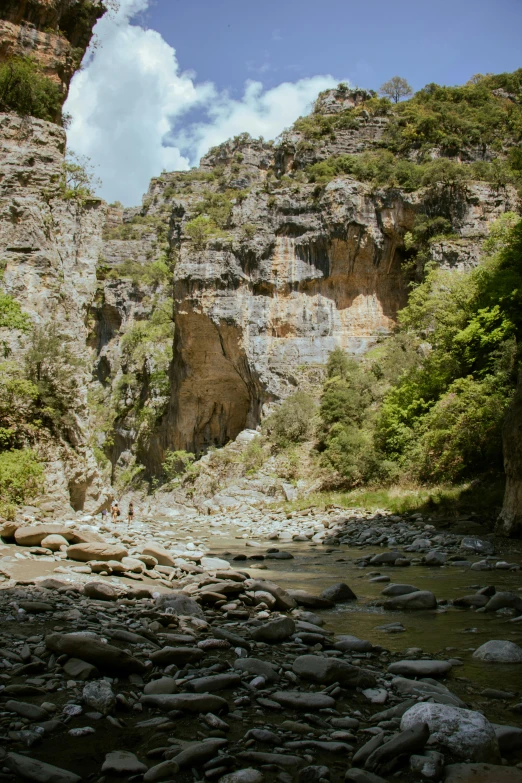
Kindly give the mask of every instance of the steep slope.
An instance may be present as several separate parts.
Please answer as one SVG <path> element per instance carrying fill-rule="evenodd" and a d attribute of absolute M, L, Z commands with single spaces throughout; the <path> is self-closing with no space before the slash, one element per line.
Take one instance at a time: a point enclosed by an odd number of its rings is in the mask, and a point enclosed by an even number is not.
<path fill-rule="evenodd" d="M 475 265 L 492 221 L 507 210 L 519 210 L 519 198 L 512 184 L 494 182 L 487 162 L 494 154 L 486 144 L 484 170 L 475 167 L 476 148 L 454 160 L 443 157 L 443 146 L 426 151 L 409 151 L 410 158 L 387 151 L 397 140 L 402 116 L 371 94 L 342 88 L 321 94 L 313 114 L 300 120 L 275 144 L 252 140 L 246 133 L 210 151 L 199 168 L 187 173 L 166 174 L 151 182 L 139 219 L 159 222 L 168 229 L 171 261 L 175 261 L 173 288 L 175 333 L 168 409 L 150 438 L 145 458 L 148 470 L 158 475 L 166 449 L 184 449 L 197 453 L 232 439 L 245 427 L 255 427 L 272 404 L 296 389 L 298 367 L 324 364 L 329 353 L 336 345 L 358 355 L 393 329 L 397 312 L 406 303 L 409 281 L 420 276 L 428 259 L 453 269 Z M 422 219 L 434 226 L 427 239 L 418 239 Z M 405 172 L 392 169 L 398 162 L 406 167 L 409 180 L 400 186 Z M 504 155 L 509 155 L 511 140 L 507 134 Z"/>
<path fill-rule="evenodd" d="M 96 290 L 96 271 L 99 261 L 107 206 L 99 200 L 66 188 L 64 162 L 66 135 L 58 124 L 12 113 L 0 114 L 0 281 L 5 307 L 22 307 L 21 328 L 9 329 L 4 321 L 0 330 L 4 349 L 0 386 L 0 425 L 2 449 L 13 449 L 16 457 L 24 448 L 33 447 L 45 470 L 39 509 L 44 513 L 66 513 L 75 510 L 95 511 L 107 504 L 111 489 L 99 469 L 92 450 L 92 432 L 87 389 L 91 373 L 92 358 L 88 343 L 88 310 Z M 43 73 L 60 84 L 65 99 L 68 84 L 89 43 L 94 22 L 104 12 L 103 4 L 70 0 L 25 3 L 3 3 L 0 15 L 2 35 L 1 60 L 29 54 Z"/>

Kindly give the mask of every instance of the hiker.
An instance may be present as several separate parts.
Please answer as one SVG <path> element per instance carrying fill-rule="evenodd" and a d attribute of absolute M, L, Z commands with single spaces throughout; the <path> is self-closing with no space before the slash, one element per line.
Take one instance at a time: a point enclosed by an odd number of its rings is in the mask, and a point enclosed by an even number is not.
<path fill-rule="evenodd" d="M 128 524 L 129 524 L 133 521 L 134 515 L 134 506 L 132 500 L 129 504 L 128 509 Z"/>
<path fill-rule="evenodd" d="M 120 515 L 120 510 L 117 501 L 114 501 L 114 502 L 111 508 L 111 511 L 113 523 L 117 523 L 117 519 Z"/>

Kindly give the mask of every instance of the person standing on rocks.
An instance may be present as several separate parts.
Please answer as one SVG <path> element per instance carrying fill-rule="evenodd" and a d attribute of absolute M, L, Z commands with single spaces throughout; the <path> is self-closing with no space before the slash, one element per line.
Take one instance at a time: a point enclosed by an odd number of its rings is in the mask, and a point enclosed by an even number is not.
<path fill-rule="evenodd" d="M 128 509 L 128 522 L 129 526 L 132 522 L 134 517 L 134 506 L 132 500 L 129 504 Z"/>
<path fill-rule="evenodd" d="M 111 508 L 112 520 L 114 524 L 117 522 L 117 519 L 120 515 L 120 510 L 117 501 L 114 501 L 114 502 Z"/>

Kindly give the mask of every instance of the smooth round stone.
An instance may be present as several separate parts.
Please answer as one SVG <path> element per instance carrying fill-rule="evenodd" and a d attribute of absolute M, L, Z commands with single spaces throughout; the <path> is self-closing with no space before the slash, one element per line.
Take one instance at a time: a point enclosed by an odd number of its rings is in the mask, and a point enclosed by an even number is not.
<path fill-rule="evenodd" d="M 435 677 L 444 676 L 450 672 L 452 668 L 452 664 L 448 661 L 430 660 L 403 660 L 391 664 L 388 668 L 388 672 L 395 675 L 399 675 L 407 677 Z"/>
<path fill-rule="evenodd" d="M 504 640 L 490 640 L 478 648 L 473 654 L 473 658 L 484 661 L 495 663 L 518 664 L 522 663 L 522 648 L 510 641 Z"/>

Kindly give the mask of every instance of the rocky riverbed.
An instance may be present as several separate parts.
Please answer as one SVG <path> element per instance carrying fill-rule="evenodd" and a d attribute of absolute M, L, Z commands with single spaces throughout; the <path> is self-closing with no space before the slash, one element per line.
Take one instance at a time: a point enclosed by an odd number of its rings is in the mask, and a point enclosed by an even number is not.
<path fill-rule="evenodd" d="M 348 781 L 378 783 L 382 780 L 514 783 L 522 780 L 522 630 L 521 553 L 516 546 L 484 534 L 472 518 L 447 528 L 419 515 L 402 516 L 341 510 L 293 512 L 262 510 L 208 517 L 185 511 L 164 509 L 118 525 L 83 516 L 44 523 L 30 513 L 2 528 L 0 611 L 1 621 L 0 680 L 2 757 L 0 781 L 166 781 L 235 783 Z"/>

